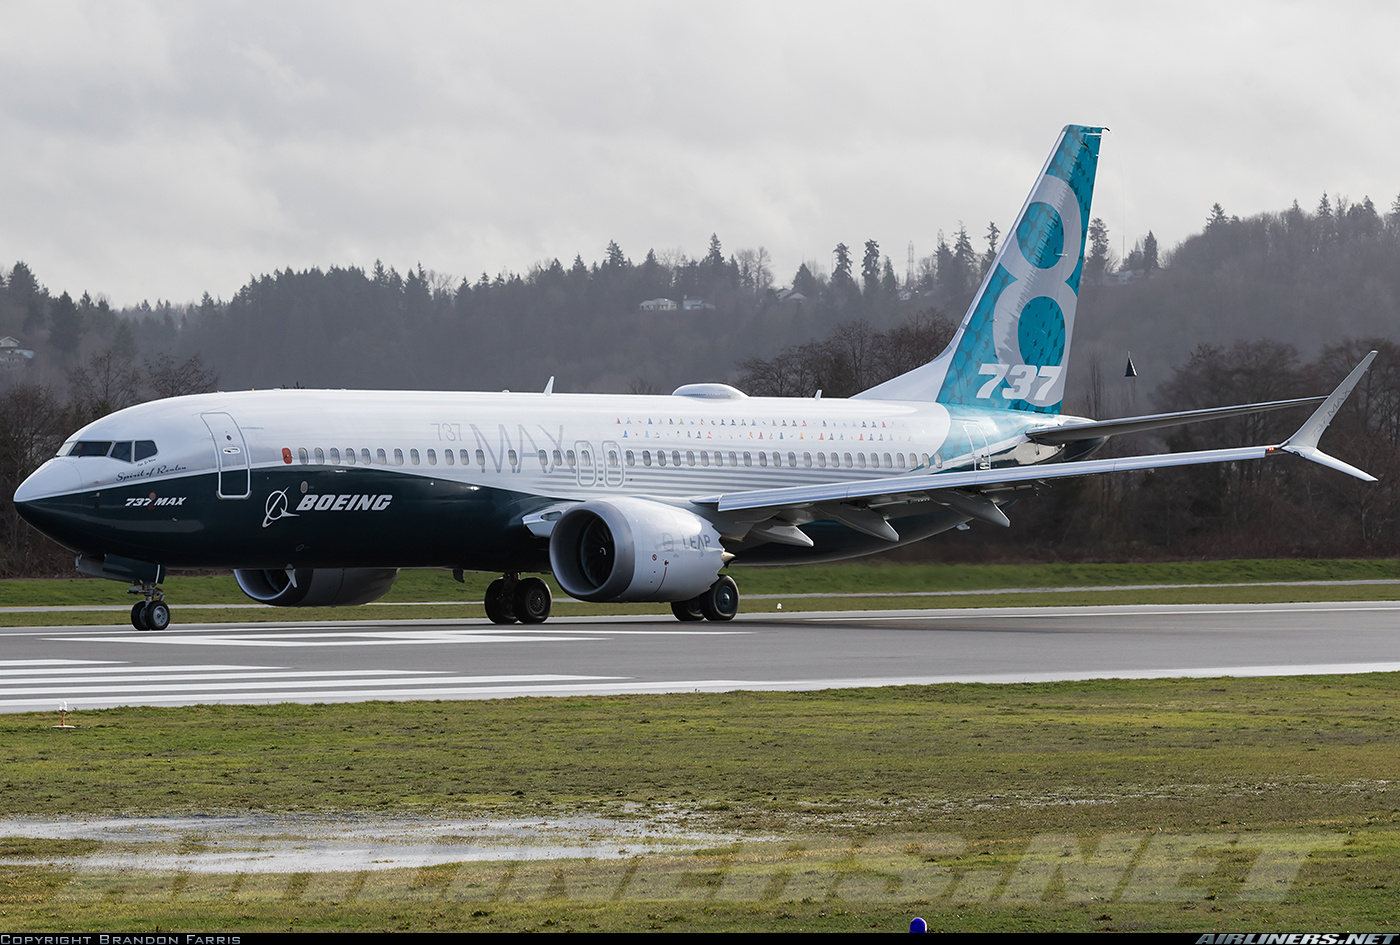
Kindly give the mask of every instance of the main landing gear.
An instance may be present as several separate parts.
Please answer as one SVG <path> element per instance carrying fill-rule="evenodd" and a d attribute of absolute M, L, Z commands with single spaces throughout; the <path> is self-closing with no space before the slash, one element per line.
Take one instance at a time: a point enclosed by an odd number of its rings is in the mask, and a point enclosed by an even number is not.
<path fill-rule="evenodd" d="M 735 581 L 726 575 L 719 578 L 709 589 L 691 600 L 673 602 L 671 606 L 673 613 L 677 619 L 684 622 L 697 621 L 703 619 L 714 621 L 725 621 L 732 620 L 739 610 L 739 593 Z"/>
<path fill-rule="evenodd" d="M 548 585 L 539 578 L 520 578 L 518 573 L 508 573 L 490 583 L 487 589 L 484 602 L 487 617 L 495 624 L 512 624 L 518 622 L 525 624 L 540 624 L 547 620 L 552 608 L 552 597 Z"/>
<path fill-rule="evenodd" d="M 170 609 L 163 599 L 163 592 L 153 584 L 133 584 L 128 593 L 143 595 L 145 599 L 136 603 L 131 609 L 131 623 L 137 631 L 163 631 L 169 626 L 171 618 Z"/>

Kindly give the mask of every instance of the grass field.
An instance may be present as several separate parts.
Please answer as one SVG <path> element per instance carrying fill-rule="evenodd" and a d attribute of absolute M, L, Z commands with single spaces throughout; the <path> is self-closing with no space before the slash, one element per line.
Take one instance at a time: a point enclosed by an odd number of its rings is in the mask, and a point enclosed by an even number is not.
<path fill-rule="evenodd" d="M 614 824 L 665 824 L 682 838 L 637 855 L 455 861 L 409 869 L 211 873 L 106 867 L 101 857 L 131 852 L 142 844 L 0 835 L 0 930 L 209 930 L 902 930 L 916 913 L 941 930 L 1394 931 L 1400 875 L 1400 679 L 1374 676 L 1085 682 L 1006 686 L 956 685 L 793 693 L 743 693 L 415 703 L 123 709 L 84 712 L 73 730 L 55 731 L 49 715 L 0 715 L 0 816 L 199 815 L 254 811 L 271 815 L 558 820 L 587 815 Z M 1077 569 L 1061 576 L 1077 586 L 1230 582 L 1394 579 L 1396 562 L 1343 562 L 1323 567 L 1247 562 L 1225 569 L 1172 565 L 1173 580 L 1140 566 Z M 1052 574 L 1032 568 L 963 574 L 965 587 L 1053 586 Z M 846 586 L 909 589 L 881 568 L 832 577 Z M 194 837 L 164 852 L 192 857 L 202 852 Z M 688 834 L 723 838 L 686 845 Z"/>

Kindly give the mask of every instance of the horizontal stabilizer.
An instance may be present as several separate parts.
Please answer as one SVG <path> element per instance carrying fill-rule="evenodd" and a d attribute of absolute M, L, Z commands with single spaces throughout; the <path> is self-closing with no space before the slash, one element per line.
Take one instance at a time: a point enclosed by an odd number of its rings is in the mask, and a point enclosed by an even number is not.
<path fill-rule="evenodd" d="M 1034 442 L 1050 445 L 1059 445 L 1099 437 L 1119 435 L 1288 408 L 1322 403 L 1326 398 L 1321 396 L 1216 408 L 1203 409 L 1100 421 L 1074 422 L 1027 432 L 1026 437 Z"/>

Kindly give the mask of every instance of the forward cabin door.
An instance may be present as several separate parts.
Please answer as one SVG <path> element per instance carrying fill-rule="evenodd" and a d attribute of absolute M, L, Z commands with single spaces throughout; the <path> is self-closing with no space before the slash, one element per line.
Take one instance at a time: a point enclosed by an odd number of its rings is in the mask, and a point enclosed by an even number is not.
<path fill-rule="evenodd" d="M 214 441 L 217 472 L 217 496 L 222 499 L 245 499 L 251 494 L 250 465 L 246 443 L 240 429 L 230 414 L 223 413 L 206 413 L 201 416 Z"/>

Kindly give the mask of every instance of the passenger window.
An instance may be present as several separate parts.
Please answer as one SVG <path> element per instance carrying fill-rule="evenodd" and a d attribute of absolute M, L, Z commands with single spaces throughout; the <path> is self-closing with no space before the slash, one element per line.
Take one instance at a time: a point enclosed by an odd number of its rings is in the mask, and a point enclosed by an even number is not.
<path fill-rule="evenodd" d="M 463 447 L 459 453 L 460 465 L 467 466 L 465 465 L 470 465 L 469 451 Z"/>
<path fill-rule="evenodd" d="M 338 465 L 340 462 L 340 454 L 338 448 L 330 448 L 329 452 L 330 458 L 331 465 Z"/>
<path fill-rule="evenodd" d="M 354 448 L 347 448 L 345 455 L 345 460 L 347 465 L 355 465 L 356 461 L 356 454 Z"/>
<path fill-rule="evenodd" d="M 554 449 L 552 455 L 554 467 L 563 465 L 563 457 L 561 451 L 558 449 Z"/>
<path fill-rule="evenodd" d="M 613 468 L 617 468 L 619 464 L 619 459 L 617 451 L 613 449 L 609 449 L 607 453 L 607 462 L 609 467 Z"/>
<path fill-rule="evenodd" d="M 415 466 L 420 465 L 420 452 L 416 449 L 410 449 L 409 454 L 410 463 Z"/>
<path fill-rule="evenodd" d="M 365 465 L 370 465 L 372 461 L 370 452 L 368 448 L 361 448 L 361 458 Z"/>
<path fill-rule="evenodd" d="M 574 450 L 566 450 L 566 457 L 567 465 L 571 468 L 575 467 L 576 463 L 576 454 Z"/>
<path fill-rule="evenodd" d="M 858 466 L 861 468 L 866 468 L 866 454 L 860 452 L 857 456 Z"/>
<path fill-rule="evenodd" d="M 811 468 L 813 464 L 812 456 L 810 452 L 804 452 L 803 457 L 804 468 Z"/>
<path fill-rule="evenodd" d="M 766 468 L 768 464 L 767 461 L 767 454 L 764 452 L 759 452 L 758 455 L 759 466 Z"/>
<path fill-rule="evenodd" d="M 673 450 L 671 454 L 672 461 L 672 465 L 679 467 L 681 464 L 680 452 L 677 450 Z"/>
<path fill-rule="evenodd" d="M 509 466 L 513 469 L 519 466 L 516 450 L 512 449 L 508 451 L 508 460 Z"/>
<path fill-rule="evenodd" d="M 788 466 L 791 468 L 797 468 L 797 460 L 795 452 L 788 452 Z"/>
<path fill-rule="evenodd" d="M 479 448 L 475 451 L 477 463 L 484 469 L 486 464 L 486 462 L 484 450 Z"/>
<path fill-rule="evenodd" d="M 625 451 L 625 461 L 627 466 L 631 467 L 635 466 L 635 453 L 631 450 Z"/>
<path fill-rule="evenodd" d="M 825 454 L 819 452 L 816 457 L 818 468 L 826 468 L 827 462 Z"/>
<path fill-rule="evenodd" d="M 851 453 L 844 453 L 844 466 L 849 469 L 854 467 L 854 462 Z"/>
<path fill-rule="evenodd" d="M 901 453 L 896 453 L 896 457 L 898 468 L 902 469 L 906 468 L 905 454 Z"/>
<path fill-rule="evenodd" d="M 386 451 L 382 448 L 377 448 L 376 454 L 380 465 L 387 465 L 387 458 Z"/>
<path fill-rule="evenodd" d="M 395 465 L 401 466 L 404 462 L 404 455 L 401 448 L 394 448 L 394 459 Z"/>
<path fill-rule="evenodd" d="M 580 454 L 581 465 L 586 468 L 591 466 L 591 451 L 587 450 L 582 450 Z"/>
<path fill-rule="evenodd" d="M 694 451 L 688 450 L 686 454 L 687 458 L 687 465 L 693 467 L 695 464 L 695 455 Z"/>
<path fill-rule="evenodd" d="M 716 451 L 714 454 L 714 465 L 723 467 L 724 463 L 723 451 Z"/>
<path fill-rule="evenodd" d="M 700 465 L 704 467 L 709 467 L 709 454 L 705 451 L 701 451 L 699 455 L 700 461 Z"/>
<path fill-rule="evenodd" d="M 884 467 L 888 469 L 892 469 L 893 467 L 891 460 L 891 455 L 887 453 L 884 456 Z"/>
<path fill-rule="evenodd" d="M 426 456 L 428 464 L 434 467 L 437 463 L 437 457 L 434 449 L 429 449 Z M 450 449 L 445 453 L 450 456 Z"/>
<path fill-rule="evenodd" d="M 743 453 L 744 459 L 744 465 L 747 467 L 751 467 L 752 463 L 751 460 L 751 456 L 750 452 L 746 451 Z"/>
<path fill-rule="evenodd" d="M 649 468 L 652 464 L 652 458 L 649 450 L 644 450 L 642 454 L 643 465 Z"/>
<path fill-rule="evenodd" d="M 323 465 L 325 462 L 325 454 L 322 448 L 318 447 L 314 449 L 314 460 L 316 465 Z"/>
<path fill-rule="evenodd" d="M 131 462 L 132 454 L 132 446 L 131 442 L 117 442 L 113 446 L 109 455 L 113 458 L 125 462 Z"/>
<path fill-rule="evenodd" d="M 657 462 L 659 466 L 663 467 L 667 465 L 666 453 L 663 451 L 658 451 L 657 456 Z"/>
<path fill-rule="evenodd" d="M 548 452 L 542 449 L 538 451 L 538 460 L 543 471 L 548 469 Z"/>
<path fill-rule="evenodd" d="M 454 453 L 450 448 L 444 451 L 443 457 L 447 465 L 454 465 Z"/>
<path fill-rule="evenodd" d="M 299 460 L 302 465 L 309 464 L 310 460 L 309 454 L 307 448 L 298 448 L 298 454 Z"/>
<path fill-rule="evenodd" d="M 728 458 L 729 465 L 732 466 L 737 467 L 738 464 L 737 459 L 737 455 L 735 451 L 730 451 Z"/>

